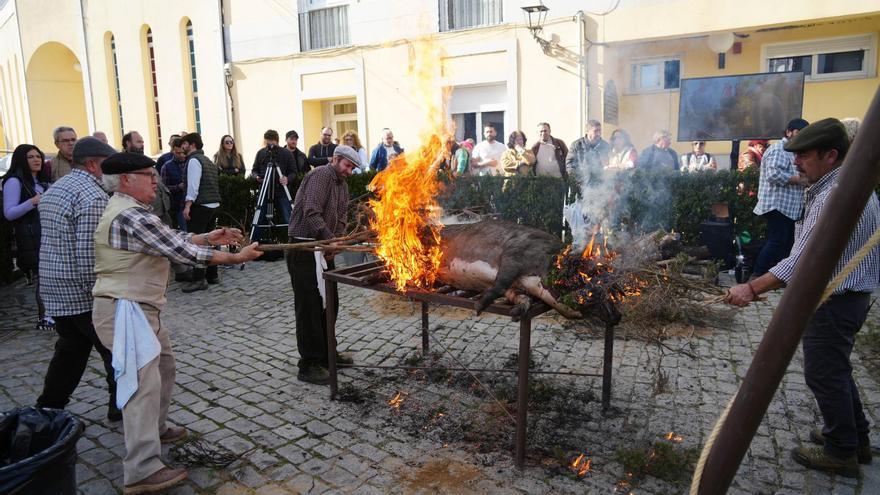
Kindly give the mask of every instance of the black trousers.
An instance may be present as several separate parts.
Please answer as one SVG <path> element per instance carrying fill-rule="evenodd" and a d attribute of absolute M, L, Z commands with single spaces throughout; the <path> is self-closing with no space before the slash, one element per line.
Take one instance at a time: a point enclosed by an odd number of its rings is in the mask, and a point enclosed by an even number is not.
<path fill-rule="evenodd" d="M 328 367 L 327 333 L 326 328 L 326 314 L 317 284 L 325 282 L 317 279 L 315 253 L 308 251 L 288 251 L 286 259 L 293 289 L 296 324 L 296 336 L 298 349 L 300 356 L 298 366 L 301 371 L 313 366 Z M 338 291 L 325 295 L 334 299 L 338 315 Z M 332 260 L 327 262 L 329 270 L 335 269 L 335 265 Z M 336 342 L 333 347 L 335 357 Z"/>
<path fill-rule="evenodd" d="M 858 390 L 852 376 L 850 357 L 856 334 L 866 319 L 870 301 L 870 293 L 851 292 L 833 297 L 820 306 L 808 324 L 802 339 L 805 381 L 815 397 L 824 420 L 823 434 L 825 438 L 825 452 L 839 458 L 853 456 L 858 445 L 868 443 L 869 425 L 864 413 Z"/>
<path fill-rule="evenodd" d="M 95 331 L 92 321 L 92 311 L 75 315 L 55 317 L 55 330 L 59 337 L 56 343 L 54 354 L 50 362 L 45 379 L 43 392 L 37 401 L 37 406 L 62 409 L 69 403 L 71 395 L 79 384 L 86 367 L 93 347 L 97 350 L 103 360 L 109 392 L 108 406 L 112 410 L 116 410 L 115 402 L 116 386 L 112 364 L 112 352 L 101 343 Z"/>
<path fill-rule="evenodd" d="M 795 222 L 777 210 L 773 210 L 762 215 L 767 221 L 767 240 L 756 260 L 753 275 L 757 277 L 762 275 L 790 254 L 794 240 L 794 232 Z"/>
<path fill-rule="evenodd" d="M 192 204 L 190 210 L 190 219 L 187 223 L 188 232 L 195 234 L 203 234 L 212 231 L 216 225 L 217 208 L 208 208 L 196 204 Z M 216 280 L 218 277 L 218 265 L 213 265 L 206 268 L 197 268 L 193 269 L 192 281 L 197 282 L 206 278 L 209 280 Z"/>

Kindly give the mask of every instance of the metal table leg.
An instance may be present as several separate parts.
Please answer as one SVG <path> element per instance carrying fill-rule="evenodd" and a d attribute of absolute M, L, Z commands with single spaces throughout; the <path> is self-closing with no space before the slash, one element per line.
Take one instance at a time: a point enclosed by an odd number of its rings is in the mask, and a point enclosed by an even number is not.
<path fill-rule="evenodd" d="M 326 329 L 328 357 L 328 368 L 330 380 L 330 399 L 335 400 L 338 390 L 336 356 L 336 339 L 335 335 L 336 315 L 336 303 L 335 298 L 331 295 L 336 293 L 337 287 L 337 283 L 329 279 L 325 280 L 326 307 L 325 311 L 326 317 Z"/>
<path fill-rule="evenodd" d="M 520 337 L 518 363 L 518 390 L 515 446 L 516 450 L 515 457 L 515 461 L 517 468 L 522 469 L 524 468 L 527 437 L 527 420 L 529 388 L 529 367 L 530 345 L 531 317 L 523 317 L 520 322 Z"/>
<path fill-rule="evenodd" d="M 612 366 L 615 325 L 610 324 L 606 324 L 604 346 L 603 372 L 602 391 L 602 410 L 606 410 L 610 407 L 612 380 Z"/>
<path fill-rule="evenodd" d="M 428 303 L 423 301 L 421 304 L 421 308 L 422 324 L 421 328 L 422 332 L 422 353 L 423 357 L 427 357 L 429 350 L 429 337 L 428 333 L 429 329 L 429 315 L 428 310 L 429 308 Z"/>

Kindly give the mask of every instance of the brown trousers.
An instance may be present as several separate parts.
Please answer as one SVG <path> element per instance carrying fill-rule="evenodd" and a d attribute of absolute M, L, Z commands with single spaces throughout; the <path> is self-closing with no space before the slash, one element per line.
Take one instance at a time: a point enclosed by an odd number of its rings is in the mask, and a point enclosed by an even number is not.
<path fill-rule="evenodd" d="M 138 389 L 122 409 L 126 454 L 123 461 L 124 485 L 135 484 L 166 466 L 160 458 L 161 449 L 160 436 L 168 427 L 166 421 L 175 379 L 175 359 L 171 347 L 169 331 L 161 323 L 159 310 L 143 303 L 141 308 L 156 334 L 161 347 L 160 356 L 138 370 Z M 116 300 L 103 297 L 94 298 L 93 321 L 96 333 L 103 344 L 109 349 L 113 348 Z"/>

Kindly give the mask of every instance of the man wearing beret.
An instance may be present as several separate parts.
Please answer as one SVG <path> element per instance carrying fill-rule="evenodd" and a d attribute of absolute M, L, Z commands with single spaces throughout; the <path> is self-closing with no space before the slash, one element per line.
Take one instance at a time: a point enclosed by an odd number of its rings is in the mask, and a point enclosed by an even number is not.
<path fill-rule="evenodd" d="M 875 248 L 815 312 L 803 335 L 804 379 L 816 398 L 825 425 L 810 432 L 810 440 L 823 447 L 799 447 L 792 451 L 793 460 L 809 468 L 830 471 L 849 477 L 859 477 L 859 463 L 870 464 L 869 424 L 865 416 L 857 388 L 853 380 L 850 358 L 855 336 L 865 320 L 870 302 L 870 296 L 877 286 L 880 273 L 880 252 Z M 796 240 L 790 255 L 760 277 L 730 289 L 725 302 L 738 306 L 745 306 L 764 292 L 785 286 L 790 280 L 804 248 L 812 235 L 823 235 L 814 229 L 828 197 L 837 184 L 841 165 L 849 147 L 849 140 L 844 125 L 836 119 L 824 119 L 806 127 L 785 145 L 785 150 L 794 153 L 798 170 L 806 176 L 809 186 L 805 193 L 805 212 L 803 220 L 797 222 L 795 229 Z M 835 277 L 880 226 L 880 206 L 876 197 L 872 195 L 864 209 L 834 272 Z"/>
<path fill-rule="evenodd" d="M 328 166 L 317 167 L 305 176 L 295 196 L 288 232 L 291 243 L 331 239 L 344 235 L 347 223 L 347 207 L 349 195 L 346 179 L 351 175 L 355 167 L 362 167 L 358 153 L 348 145 L 337 145 L 334 150 Z M 288 251 L 286 259 L 293 289 L 296 321 L 296 338 L 300 358 L 298 364 L 298 379 L 305 382 L 324 385 L 329 383 L 325 298 L 333 298 L 338 301 L 338 293 L 322 294 L 319 288 L 320 278 L 316 271 L 319 265 L 330 270 L 334 269 L 334 253 L 298 251 Z M 335 344 L 332 351 L 340 364 L 352 364 L 352 358 L 336 353 Z"/>
<path fill-rule="evenodd" d="M 126 451 L 123 461 L 124 494 L 147 493 L 164 489 L 186 479 L 186 470 L 167 468 L 160 458 L 161 443 L 174 442 L 187 436 L 186 428 L 169 426 L 166 422 L 175 376 L 175 362 L 170 343 L 170 335 L 161 314 L 165 303 L 170 261 L 181 264 L 198 265 L 236 264 L 252 260 L 261 255 L 255 243 L 234 254 L 213 250 L 211 245 L 236 244 L 244 239 L 237 229 L 222 228 L 203 234 L 182 234 L 170 228 L 151 212 L 149 206 L 155 196 L 158 177 L 153 160 L 141 154 L 122 152 L 108 157 L 102 164 L 104 188 L 113 193 L 94 233 L 96 282 L 93 290 L 94 300 L 93 317 L 96 331 L 103 344 L 116 350 L 114 361 L 118 381 L 117 402 L 122 410 Z M 133 342 L 136 349 L 131 356 L 126 352 Z M 130 368 L 129 358 L 136 362 L 136 368 Z M 130 371 L 130 375 L 124 383 L 123 377 Z"/>
<path fill-rule="evenodd" d="M 37 401 L 37 407 L 65 408 L 85 371 L 93 346 L 103 360 L 109 392 L 107 419 L 117 422 L 123 418 L 114 401 L 116 387 L 109 349 L 103 345 L 95 332 L 92 316 L 95 256 L 93 234 L 108 201 L 108 196 L 101 185 L 101 163 L 117 151 L 93 137 L 84 137 L 72 146 L 72 171 L 62 177 L 42 196 L 39 206 L 42 236 L 39 270 L 40 284 L 39 291 L 46 307 L 46 313 L 54 317 L 58 339 L 46 374 L 43 391 Z"/>
<path fill-rule="evenodd" d="M 752 213 L 763 216 L 767 223 L 767 240 L 757 258 L 753 272 L 754 276 L 761 276 L 782 259 L 789 255 L 794 241 L 794 223 L 802 217 L 803 192 L 808 181 L 796 170 L 793 154 L 785 149 L 787 141 L 794 138 L 800 130 L 808 125 L 807 121 L 799 118 L 792 120 L 787 124 L 783 139 L 770 146 L 763 155 L 760 166 L 758 201 Z"/>

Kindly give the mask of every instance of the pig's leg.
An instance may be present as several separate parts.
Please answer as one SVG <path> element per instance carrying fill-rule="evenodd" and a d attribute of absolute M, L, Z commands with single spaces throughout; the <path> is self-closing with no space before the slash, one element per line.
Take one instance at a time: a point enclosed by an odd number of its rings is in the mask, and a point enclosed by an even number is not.
<path fill-rule="evenodd" d="M 514 307 L 511 312 L 512 321 L 516 322 L 520 320 L 522 316 L 526 314 L 531 304 L 531 299 L 529 296 L 517 292 L 513 289 L 509 289 L 504 293 L 507 299 Z"/>
<path fill-rule="evenodd" d="M 504 294 L 511 287 L 518 277 L 518 269 L 509 265 L 510 263 L 502 259 L 497 272 L 493 285 L 483 293 L 482 297 L 477 302 L 475 307 L 477 316 L 496 299 Z"/>
<path fill-rule="evenodd" d="M 530 295 L 542 301 L 553 308 L 563 316 L 570 319 L 580 319 L 584 316 L 579 312 L 559 302 L 544 286 L 539 276 L 532 276 L 520 277 L 519 282 L 520 286 Z"/>

